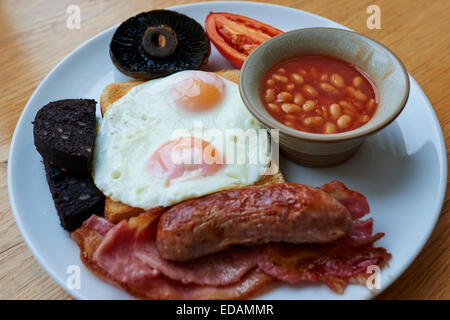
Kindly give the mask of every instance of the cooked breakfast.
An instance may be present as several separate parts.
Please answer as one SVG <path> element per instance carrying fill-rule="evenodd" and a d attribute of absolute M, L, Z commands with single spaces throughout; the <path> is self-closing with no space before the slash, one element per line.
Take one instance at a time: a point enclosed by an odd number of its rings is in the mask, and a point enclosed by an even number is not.
<path fill-rule="evenodd" d="M 370 120 L 376 111 L 378 102 L 376 89 L 373 83 L 364 73 L 348 63 L 331 57 L 320 55 L 305 55 L 291 58 L 278 63 L 268 70 L 261 81 L 261 98 L 268 113 L 284 125 L 297 130 L 314 133 L 329 134 L 344 132 L 359 128 Z"/>
<path fill-rule="evenodd" d="M 269 134 L 247 109 L 240 96 L 238 84 L 239 70 L 211 72 L 199 71 L 206 65 L 210 51 L 209 38 L 223 55 L 239 68 L 250 53 L 263 42 L 282 33 L 274 27 L 240 15 L 225 13 L 210 13 L 205 21 L 206 31 L 195 20 L 173 11 L 155 10 L 132 17 L 119 26 L 110 44 L 111 60 L 121 72 L 139 80 L 108 84 L 100 98 L 101 121 L 97 124 L 95 116 L 95 100 L 63 100 L 51 102 L 38 111 L 34 123 L 34 140 L 37 149 L 42 156 L 48 183 L 61 224 L 80 248 L 80 257 L 87 268 L 103 279 L 122 288 L 135 297 L 147 299 L 240 299 L 252 297 L 268 289 L 276 282 L 322 281 L 333 291 L 342 294 L 349 283 L 364 284 L 369 275 L 366 271 L 369 265 L 385 266 L 391 256 L 386 249 L 373 246 L 383 233 L 373 234 L 373 219 L 361 219 L 371 211 L 365 196 L 336 181 L 317 187 L 286 181 L 273 153 Z M 355 129 L 370 120 L 377 108 L 376 88 L 362 71 L 342 61 L 323 56 L 302 56 L 280 62 L 268 71 L 261 84 L 261 95 L 270 114 L 281 123 L 299 130 L 317 133 L 335 133 Z"/>

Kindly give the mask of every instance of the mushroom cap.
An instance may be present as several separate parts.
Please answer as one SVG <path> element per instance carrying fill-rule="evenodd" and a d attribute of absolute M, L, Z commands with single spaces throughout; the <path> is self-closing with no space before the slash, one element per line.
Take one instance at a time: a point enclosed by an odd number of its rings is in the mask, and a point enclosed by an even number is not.
<path fill-rule="evenodd" d="M 200 69 L 206 65 L 210 52 L 210 42 L 202 26 L 192 18 L 174 11 L 166 10 L 152 10 L 154 11 L 144 12 L 132 17 L 125 21 L 119 26 L 114 34 L 110 44 L 110 55 L 113 63 L 122 73 L 137 79 L 152 79 L 168 75 L 179 71 Z M 149 27 L 159 27 L 162 26 L 168 26 L 175 32 L 177 40 L 177 44 L 175 49 L 172 54 L 166 57 L 159 57 L 148 54 L 142 46 L 142 41 L 145 33 Z"/>

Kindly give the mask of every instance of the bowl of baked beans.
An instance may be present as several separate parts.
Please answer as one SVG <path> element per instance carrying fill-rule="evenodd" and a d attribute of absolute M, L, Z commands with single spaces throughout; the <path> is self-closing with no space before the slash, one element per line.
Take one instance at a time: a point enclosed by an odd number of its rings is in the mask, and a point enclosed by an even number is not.
<path fill-rule="evenodd" d="M 299 164 L 315 167 L 325 167 L 339 164 L 354 155 L 366 138 L 390 124 L 402 111 L 407 101 L 409 93 L 409 77 L 404 65 L 391 51 L 381 44 L 365 36 L 347 30 L 328 28 L 308 28 L 286 32 L 267 41 L 254 50 L 246 60 L 241 70 L 239 84 L 241 97 L 251 113 L 268 129 L 278 129 L 279 145 L 282 153 Z"/>

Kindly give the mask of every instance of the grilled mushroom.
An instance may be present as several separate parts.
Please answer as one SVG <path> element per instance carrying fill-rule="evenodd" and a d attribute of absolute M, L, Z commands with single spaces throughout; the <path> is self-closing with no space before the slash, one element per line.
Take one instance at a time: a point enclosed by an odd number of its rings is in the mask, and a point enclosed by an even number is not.
<path fill-rule="evenodd" d="M 194 20 L 182 14 L 168 10 L 153 10 L 155 11 L 144 12 L 123 22 L 116 31 L 110 44 L 110 55 L 114 64 L 122 73 L 137 79 L 152 79 L 168 75 L 179 71 L 200 69 L 206 65 L 210 52 L 210 43 L 202 26 Z"/>

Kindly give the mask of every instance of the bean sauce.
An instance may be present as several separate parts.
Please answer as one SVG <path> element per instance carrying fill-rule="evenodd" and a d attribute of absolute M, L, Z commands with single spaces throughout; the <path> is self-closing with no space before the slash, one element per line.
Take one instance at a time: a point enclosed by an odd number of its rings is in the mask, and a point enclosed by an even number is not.
<path fill-rule="evenodd" d="M 328 134 L 348 131 L 358 128 L 370 121 L 376 111 L 378 104 L 378 96 L 375 86 L 365 73 L 349 63 L 335 58 L 321 55 L 306 55 L 292 58 L 279 62 L 267 71 L 262 80 L 261 87 L 261 98 L 268 113 L 278 121 L 289 127 L 299 130 L 313 133 Z"/>

